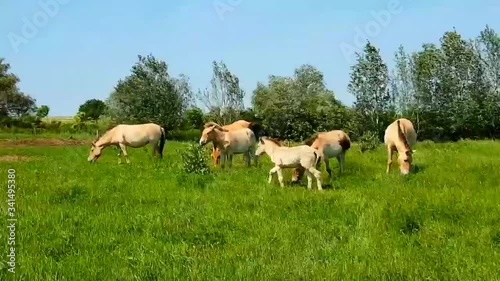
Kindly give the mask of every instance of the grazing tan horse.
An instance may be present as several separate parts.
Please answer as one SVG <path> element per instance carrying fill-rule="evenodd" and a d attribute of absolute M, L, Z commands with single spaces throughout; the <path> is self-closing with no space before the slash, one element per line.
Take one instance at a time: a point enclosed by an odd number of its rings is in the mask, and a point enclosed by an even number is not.
<path fill-rule="evenodd" d="M 139 148 L 151 143 L 153 150 L 153 155 L 159 152 L 159 158 L 162 159 L 164 146 L 166 141 L 165 128 L 153 123 L 148 123 L 146 124 L 137 124 L 133 125 L 123 124 L 118 125 L 109 130 L 99 138 L 98 134 L 96 139 L 92 144 L 88 161 L 92 163 L 96 161 L 101 155 L 103 149 L 109 146 L 114 145 L 121 149 L 118 155 L 119 159 L 119 163 L 122 163 L 121 155 L 125 156 L 127 164 L 131 162 L 130 161 L 125 147 Z"/>
<path fill-rule="evenodd" d="M 269 171 L 269 176 L 268 183 L 271 183 L 273 175 L 276 173 L 281 187 L 284 187 L 282 168 L 293 168 L 302 167 L 306 174 L 308 181 L 307 189 L 312 189 L 312 177 L 316 178 L 318 190 L 322 190 L 321 176 L 321 172 L 314 167 L 321 161 L 322 153 L 319 151 L 307 145 L 303 145 L 291 147 L 287 147 L 283 146 L 277 141 L 269 138 L 261 137 L 258 144 L 255 154 L 259 156 L 265 153 L 268 155 L 275 166 Z"/>
<path fill-rule="evenodd" d="M 332 176 L 332 172 L 329 165 L 329 159 L 334 157 L 338 160 L 340 168 L 340 173 L 344 173 L 345 159 L 345 153 L 349 150 L 351 146 L 351 142 L 348 134 L 341 130 L 335 130 L 327 132 L 320 132 L 315 134 L 310 138 L 305 141 L 304 144 L 308 145 L 322 152 L 324 161 L 326 166 L 326 170 L 330 178 Z M 294 169 L 292 180 L 295 183 L 300 181 L 304 173 L 304 169 L 301 167 L 297 167 L 299 168 Z M 317 169 L 319 169 L 321 163 L 318 163 Z"/>
<path fill-rule="evenodd" d="M 220 126 L 224 129 L 228 131 L 232 131 L 244 128 L 248 128 L 252 130 L 254 133 L 256 138 L 258 138 L 260 127 L 257 123 L 244 120 L 238 120 L 228 125 Z M 220 150 L 214 145 L 212 153 L 212 157 L 214 166 L 218 165 L 220 161 Z M 204 128 L 206 128 L 214 125 L 218 125 L 217 123 L 213 122 L 207 122 L 204 126 Z"/>
<path fill-rule="evenodd" d="M 246 154 L 247 166 L 251 166 L 251 161 L 252 155 L 255 150 L 256 142 L 256 138 L 254 132 L 248 128 L 243 128 L 231 131 L 225 129 L 219 125 L 214 123 L 214 124 L 205 128 L 202 133 L 199 143 L 203 146 L 210 142 L 212 142 L 216 148 L 220 151 L 222 161 L 221 162 L 221 168 L 225 169 L 225 164 L 226 160 L 229 160 L 229 167 L 232 167 L 233 154 Z M 258 157 L 254 157 L 255 166 L 258 166 Z"/>
<path fill-rule="evenodd" d="M 400 169 L 400 174 L 406 175 L 411 171 L 414 150 L 411 149 L 417 143 L 417 135 L 414 129 L 412 122 L 404 118 L 396 120 L 388 126 L 385 132 L 384 141 L 387 147 L 388 159 L 386 173 L 389 173 L 393 161 L 392 160 L 393 152 L 398 151 L 398 158 Z"/>

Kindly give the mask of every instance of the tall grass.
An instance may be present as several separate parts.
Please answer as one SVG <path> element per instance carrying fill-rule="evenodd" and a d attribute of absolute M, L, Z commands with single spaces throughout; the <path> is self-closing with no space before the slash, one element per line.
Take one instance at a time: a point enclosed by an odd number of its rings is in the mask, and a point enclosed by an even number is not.
<path fill-rule="evenodd" d="M 18 217 L 17 241 L 18 263 L 15 280 L 410 280 L 497 280 L 500 275 L 500 156 L 500 143 L 487 141 L 465 141 L 452 144 L 419 143 L 414 157 L 417 172 L 406 177 L 398 176 L 396 166 L 390 175 L 385 175 L 386 155 L 383 147 L 361 154 L 356 146 L 347 154 L 345 174 L 338 175 L 338 162 L 330 160 L 334 174 L 330 188 L 322 192 L 306 190 L 305 186 L 280 188 L 277 182 L 267 185 L 268 172 L 272 165 L 265 155 L 260 168 L 246 168 L 241 156 L 235 156 L 233 168 L 222 171 L 217 167 L 204 188 L 198 188 L 190 182 L 178 181 L 183 165 L 177 150 L 186 148 L 188 144 L 168 141 L 163 161 L 152 158 L 152 153 L 143 149 L 128 149 L 132 164 L 117 165 L 117 151 L 108 148 L 96 164 L 86 163 L 89 147 L 21 148 L 1 148 L 0 155 L 23 155 L 33 157 L 32 162 L 0 163 L 1 170 L 16 169 L 18 185 L 17 195 Z M 0 251 L 7 254 L 6 228 L 2 226 Z M 12 277 L 3 262 L 0 267 L 0 281 Z M 6 204 L 2 203 L 2 222 L 6 222 Z M 285 171 L 285 180 L 291 181 L 291 171 Z"/>

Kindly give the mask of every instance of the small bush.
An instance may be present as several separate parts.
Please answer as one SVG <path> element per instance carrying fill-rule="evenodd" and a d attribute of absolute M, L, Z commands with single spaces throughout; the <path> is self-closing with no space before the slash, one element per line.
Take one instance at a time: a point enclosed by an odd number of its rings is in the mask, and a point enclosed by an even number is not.
<path fill-rule="evenodd" d="M 180 153 L 182 160 L 183 167 L 183 171 L 188 174 L 199 174 L 203 175 L 210 174 L 211 172 L 207 163 L 208 159 L 207 155 L 205 152 L 203 147 L 197 144 L 190 144 L 186 150 L 180 151 Z"/>
<path fill-rule="evenodd" d="M 380 142 L 379 141 L 376 133 L 374 132 L 369 131 L 362 135 L 359 140 L 359 145 L 361 152 L 363 152 L 370 151 L 375 149 L 379 146 Z"/>
<path fill-rule="evenodd" d="M 181 156 L 182 160 L 183 172 L 177 176 L 177 181 L 180 186 L 190 187 L 194 187 L 202 189 L 205 189 L 208 184 L 213 180 L 212 174 L 207 163 L 208 161 L 208 157 L 203 147 L 197 144 L 190 144 L 187 149 L 179 152 Z"/>

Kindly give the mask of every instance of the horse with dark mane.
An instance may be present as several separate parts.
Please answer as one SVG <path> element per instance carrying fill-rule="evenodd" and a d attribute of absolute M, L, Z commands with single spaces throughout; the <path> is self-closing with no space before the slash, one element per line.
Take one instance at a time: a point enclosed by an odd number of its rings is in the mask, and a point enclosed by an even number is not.
<path fill-rule="evenodd" d="M 257 140 L 262 129 L 260 125 L 260 124 L 257 123 L 244 120 L 238 120 L 228 125 L 221 126 L 218 124 L 214 122 L 207 122 L 204 126 L 204 128 L 210 127 L 216 125 L 227 131 L 232 131 L 241 129 L 246 128 L 251 129 L 254 134 Z M 220 151 L 214 144 L 213 148 L 212 155 L 214 166 L 217 166 L 220 162 Z"/>
<path fill-rule="evenodd" d="M 331 178 L 332 172 L 329 165 L 329 159 L 335 157 L 339 161 L 340 169 L 340 173 L 344 173 L 345 159 L 345 153 L 349 150 L 351 146 L 351 142 L 348 134 L 341 130 L 335 130 L 327 132 L 320 132 L 316 133 L 311 137 L 304 142 L 304 144 L 312 147 L 320 151 L 323 155 L 323 161 L 325 162 L 327 173 Z M 294 182 L 300 181 L 304 172 L 304 168 L 299 167 L 294 170 L 292 180 Z M 316 168 L 319 169 L 320 162 Z"/>
<path fill-rule="evenodd" d="M 392 159 L 393 153 L 397 151 L 398 155 L 398 160 L 400 168 L 400 173 L 404 175 L 408 174 L 410 172 L 412 164 L 414 150 L 411 149 L 417 143 L 417 135 L 413 126 L 412 122 L 404 118 L 399 118 L 388 126 L 385 132 L 384 141 L 387 147 L 388 162 L 387 163 L 386 173 L 390 173 L 390 167 L 392 164 Z"/>

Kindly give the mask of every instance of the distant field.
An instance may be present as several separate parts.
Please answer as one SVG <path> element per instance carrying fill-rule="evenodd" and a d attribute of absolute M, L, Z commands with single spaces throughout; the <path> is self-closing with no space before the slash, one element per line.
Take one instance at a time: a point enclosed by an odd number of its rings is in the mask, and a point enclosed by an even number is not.
<path fill-rule="evenodd" d="M 67 123 L 74 122 L 74 120 L 75 120 L 73 116 L 54 116 L 52 117 L 47 117 L 43 119 L 43 121 L 48 122 L 55 121 L 59 121 L 63 123 Z"/>
<path fill-rule="evenodd" d="M 276 181 L 271 185 L 267 184 L 268 171 L 272 166 L 265 155 L 260 168 L 246 168 L 241 157 L 236 155 L 234 168 L 224 171 L 215 168 L 215 178 L 203 187 L 196 186 L 190 178 L 180 177 L 181 161 L 175 151 L 184 147 L 185 143 L 167 142 L 164 161 L 151 160 L 151 150 L 129 149 L 132 164 L 117 165 L 117 151 L 111 148 L 93 165 L 86 162 L 89 146 L 77 146 L 73 143 L 23 140 L 25 145 L 4 142 L 9 136 L 2 135 L 0 145 L 0 166 L 6 178 L 8 168 L 16 169 L 18 227 L 16 231 L 17 280 L 393 280 L 497 280 L 500 272 L 500 143 L 489 141 L 467 141 L 450 144 L 419 143 L 414 157 L 418 172 L 407 177 L 398 176 L 396 165 L 392 174 L 385 175 L 386 153 L 382 146 L 373 152 L 361 154 L 355 145 L 347 156 L 345 174 L 338 176 L 338 161 L 331 160 L 334 178 L 323 192 L 305 190 L 306 185 L 280 188 Z M 7 251 L 6 230 L 4 225 L 0 250 L 5 261 Z M 0 264 L 0 280 L 9 280 L 6 263 Z M 1 205 L 2 221 L 6 224 L 6 191 Z M 29 146 L 43 144 L 52 143 L 53 147 Z M 291 171 L 284 175 L 287 182 L 291 180 Z"/>

